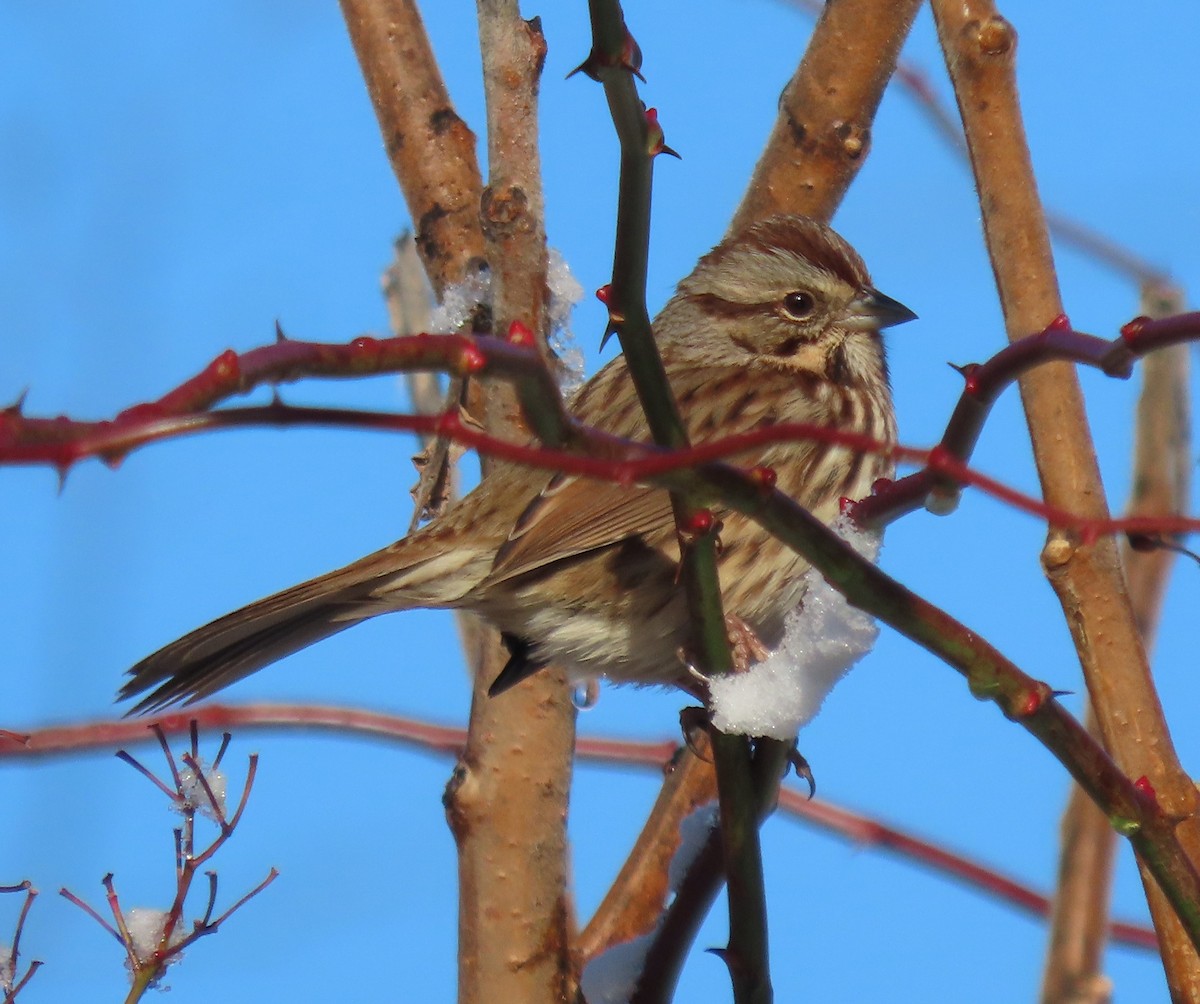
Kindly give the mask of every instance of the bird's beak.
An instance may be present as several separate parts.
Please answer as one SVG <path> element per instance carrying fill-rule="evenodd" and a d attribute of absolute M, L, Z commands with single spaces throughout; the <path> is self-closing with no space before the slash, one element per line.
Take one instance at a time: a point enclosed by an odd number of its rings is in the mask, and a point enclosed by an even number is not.
<path fill-rule="evenodd" d="M 846 324 L 855 328 L 877 330 L 911 321 L 918 317 L 915 313 L 898 301 L 872 288 L 867 288 L 847 306 L 844 319 Z"/>

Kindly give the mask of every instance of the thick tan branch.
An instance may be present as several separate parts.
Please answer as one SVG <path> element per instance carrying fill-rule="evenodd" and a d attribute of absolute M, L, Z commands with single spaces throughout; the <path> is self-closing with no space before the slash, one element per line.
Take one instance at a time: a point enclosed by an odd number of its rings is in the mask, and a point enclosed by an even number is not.
<path fill-rule="evenodd" d="M 1116 836 L 1105 817 L 1074 784 L 1063 819 L 1058 889 L 1054 902 L 1042 996 L 1043 1004 L 1108 1000 L 1112 988 L 1101 972 L 1107 939 L 1110 891 Z M 1185 511 L 1190 499 L 1191 442 L 1188 394 L 1189 348 L 1177 344 L 1146 356 L 1142 366 L 1142 390 L 1138 401 L 1130 515 L 1156 517 Z M 1163 597 L 1175 555 L 1167 549 L 1134 550 L 1126 545 L 1122 552 L 1131 603 L 1146 646 L 1149 650 L 1157 628 Z M 1157 317 L 1168 316 L 1182 308 L 1181 291 L 1151 283 L 1143 292 L 1142 314 Z M 1099 726 L 1089 703 L 1086 720 L 1089 731 L 1097 733 Z"/>
<path fill-rule="evenodd" d="M 868 154 L 875 111 L 896 66 L 898 56 L 921 0 L 838 0 L 826 4 L 798 69 L 781 96 L 777 120 L 729 231 L 777 213 L 800 213 L 824 220 L 830 219 Z"/>
<path fill-rule="evenodd" d="M 571 947 L 575 925 L 568 893 L 566 823 L 574 741 L 574 710 L 562 671 L 542 672 L 494 700 L 487 692 L 509 656 L 495 631 L 480 631 L 477 651 L 469 653 L 475 674 L 467 745 L 446 793 L 447 814 L 459 850 L 459 1001 L 468 1004 L 497 1001 L 555 1004 L 573 998 L 577 981 Z M 516 0 L 478 0 L 477 7 L 487 103 L 489 180 L 480 209 L 486 257 L 492 273 L 494 328 L 502 334 L 512 321 L 521 321 L 543 341 L 547 262 L 537 132 L 537 95 L 545 48 L 538 23 L 523 21 Z M 519 399 L 510 387 L 492 387 L 483 405 L 484 425 L 489 432 L 511 436 L 522 425 Z"/>
<path fill-rule="evenodd" d="M 988 0 L 933 0 L 934 14 L 965 128 L 984 221 L 984 228 L 1010 340 L 1045 327 L 1062 309 L 1045 222 L 1023 129 L 1014 74 L 1016 34 Z M 1182 820 L 1178 836 L 1193 860 L 1200 859 L 1200 830 L 1196 826 L 1197 791 L 1179 767 L 1152 680 L 1113 541 L 1086 543 L 1070 532 L 1052 531 L 1043 554 L 1043 564 L 1062 605 L 1079 655 L 1105 743 L 1130 778 L 1147 777 L 1167 813 Z M 1069 504 L 1091 515 L 1105 515 L 1106 506 L 1078 382 L 1072 367 L 1054 363 L 1022 378 L 1021 389 L 1043 491 L 1050 505 Z M 1170 985 L 1181 999 L 1200 1000 L 1200 971 L 1194 950 L 1146 871 L 1142 869 L 1151 907 L 1164 947 Z"/>
<path fill-rule="evenodd" d="M 447 284 L 459 281 L 483 258 L 483 241 L 478 216 L 482 183 L 475 148 L 475 136 L 454 109 L 429 43 L 415 0 L 341 0 L 342 9 L 379 124 L 388 158 L 403 191 L 416 229 L 417 244 L 430 279 L 439 297 Z"/>

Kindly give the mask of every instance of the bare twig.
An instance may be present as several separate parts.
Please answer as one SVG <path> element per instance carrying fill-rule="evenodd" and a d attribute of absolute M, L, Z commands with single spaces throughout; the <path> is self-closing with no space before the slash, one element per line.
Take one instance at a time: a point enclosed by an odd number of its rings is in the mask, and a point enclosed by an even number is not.
<path fill-rule="evenodd" d="M 141 1000 L 147 990 L 157 985 L 169 966 L 181 958 L 183 950 L 202 937 L 214 933 L 229 916 L 270 884 L 278 874 L 273 867 L 264 881 L 239 899 L 214 921 L 212 917 L 216 893 L 216 874 L 208 871 L 208 897 L 205 912 L 188 933 L 182 931 L 186 902 L 197 872 L 232 836 L 246 807 L 256 772 L 257 755 L 252 755 L 239 804 L 233 816 L 228 818 L 224 807 L 223 778 L 220 794 L 213 787 L 216 767 L 206 768 L 199 758 L 198 729 L 195 717 L 175 723 L 190 737 L 190 748 L 180 756 L 187 772 L 178 770 L 163 727 L 153 722 L 138 738 L 146 738 L 147 730 L 156 739 L 165 756 L 172 781 L 169 786 L 123 750 L 117 754 L 168 796 L 174 809 L 184 817 L 181 826 L 174 830 L 176 858 L 176 887 L 171 907 L 166 911 L 152 911 L 152 927 L 140 930 L 123 908 L 111 872 L 102 880 L 113 921 L 111 925 L 94 908 L 64 887 L 59 893 L 91 916 L 123 945 L 133 980 L 126 1004 Z M 197 852 L 195 845 L 195 816 L 198 811 L 213 818 L 220 830 L 208 846 Z M 228 746 L 230 735 L 225 733 L 215 761 L 220 760 Z"/>

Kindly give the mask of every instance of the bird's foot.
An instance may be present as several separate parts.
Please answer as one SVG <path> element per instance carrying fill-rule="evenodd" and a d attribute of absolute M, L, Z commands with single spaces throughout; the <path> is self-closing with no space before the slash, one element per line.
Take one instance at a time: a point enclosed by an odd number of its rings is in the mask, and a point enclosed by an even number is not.
<path fill-rule="evenodd" d="M 725 618 L 726 628 L 733 660 L 734 672 L 744 672 L 754 665 L 766 659 L 770 654 L 770 650 L 766 647 L 753 629 L 737 615 L 727 614 Z"/>

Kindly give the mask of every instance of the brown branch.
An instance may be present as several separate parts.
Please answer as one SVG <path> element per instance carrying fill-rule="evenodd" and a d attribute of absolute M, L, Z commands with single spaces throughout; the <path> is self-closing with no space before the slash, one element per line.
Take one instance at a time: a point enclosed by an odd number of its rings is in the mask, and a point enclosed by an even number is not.
<path fill-rule="evenodd" d="M 920 0 L 841 0 L 825 5 L 799 67 L 781 96 L 779 115 L 730 227 L 730 232 L 777 213 L 798 213 L 829 221 L 868 153 L 874 115 L 920 4 Z"/>
<path fill-rule="evenodd" d="M 1056 240 L 1086 257 L 1115 271 L 1142 286 L 1149 284 L 1162 285 L 1169 282 L 1166 270 L 1100 233 L 1092 227 L 1063 213 L 1047 209 L 1046 218 L 1049 231 Z M 896 64 L 893 80 L 915 101 L 938 137 L 964 161 L 968 163 L 968 151 L 960 120 L 935 91 L 925 70 L 914 62 L 901 59 Z M 821 15 L 827 5 L 821 0 L 786 0 L 790 5 L 801 9 L 815 18 Z"/>
<path fill-rule="evenodd" d="M 576 949 L 583 965 L 614 946 L 654 931 L 667 904 L 668 894 L 668 869 L 682 841 L 680 826 L 691 813 L 716 801 L 716 780 L 711 760 L 704 760 L 685 748 L 677 752 L 670 764 L 654 806 L 624 864 L 595 913 L 577 940 Z M 589 759 L 586 739 L 580 739 L 579 754 L 582 759 Z"/>
<path fill-rule="evenodd" d="M 459 900 L 458 998 L 459 1002 L 526 1001 L 535 1004 L 563 1001 L 574 996 L 575 977 L 569 947 L 574 932 L 567 886 L 566 821 L 574 737 L 574 710 L 565 676 L 560 670 L 541 674 L 495 701 L 486 693 L 509 657 L 494 629 L 479 632 L 478 647 L 468 654 L 474 674 L 468 739 L 442 801 L 458 850 Z M 487 109 L 489 180 L 481 205 L 485 253 L 492 273 L 494 329 L 507 332 L 512 322 L 521 321 L 544 347 L 547 260 L 537 136 L 537 94 L 545 47 L 538 25 L 522 21 L 516 0 L 479 0 L 477 7 Z M 485 430 L 494 436 L 526 437 L 520 396 L 503 385 L 490 386 L 481 413 Z M 547 406 L 561 409 L 556 387 Z M 493 462 L 484 464 L 485 478 L 495 473 Z"/>
<path fill-rule="evenodd" d="M 1077 785 L 1073 785 L 1063 818 L 1058 885 L 1052 913 L 1041 999 L 1046 1004 L 1108 999 L 1104 992 L 1111 989 L 1101 970 L 1108 934 L 1109 901 L 1116 837 L 1108 821 Z M 1126 510 L 1132 515 L 1151 518 L 1178 513 L 1187 506 L 1190 496 L 1191 451 L 1188 388 L 1190 348 L 1177 344 L 1146 356 L 1142 366 L 1142 388 L 1137 407 L 1132 496 Z M 1175 554 L 1166 548 L 1135 550 L 1126 545 L 1121 553 L 1136 620 L 1147 648 L 1153 644 L 1161 609 L 1161 603 Z M 1170 316 L 1183 308 L 1181 290 L 1152 285 L 1143 290 L 1143 313 L 1157 317 Z M 1085 712 L 1085 724 L 1094 735 L 1099 729 L 1090 702 Z"/>
<path fill-rule="evenodd" d="M 453 107 L 414 0 L 342 0 L 342 9 L 373 105 L 390 163 L 403 193 L 416 228 L 415 242 L 435 293 L 440 300 L 448 287 L 476 273 L 484 263 L 484 242 L 479 216 L 482 180 L 475 149 L 475 137 Z M 438 442 L 421 476 L 418 502 L 422 502 L 451 477 L 449 449 L 444 441 Z M 463 375 L 451 378 L 442 410 L 466 405 L 469 394 L 479 394 Z M 471 327 L 488 328 L 486 317 L 477 317 Z M 418 506 L 414 518 L 420 519 L 424 504 Z"/>
<path fill-rule="evenodd" d="M 475 136 L 455 111 L 428 40 L 415 0 L 341 0 L 342 9 L 379 124 L 389 160 L 400 185 L 416 228 L 416 241 L 429 278 L 439 297 L 448 284 L 459 282 L 483 260 L 483 239 L 478 216 L 482 184 L 475 148 Z"/>
<path fill-rule="evenodd" d="M 1015 32 L 988 0 L 934 0 L 933 11 L 965 128 L 980 199 L 986 238 L 1011 340 L 1043 327 L 1062 312 L 1047 232 L 1024 135 L 1015 82 Z M 1200 860 L 1200 831 L 1196 819 L 1198 791 L 1177 762 L 1124 585 L 1116 548 L 1111 539 L 1085 543 L 1068 531 L 1052 531 L 1043 553 L 1043 565 L 1064 609 L 1107 747 L 1130 777 L 1145 777 L 1169 817 L 1181 821 L 1175 833 L 1192 861 Z M 1049 504 L 1078 506 L 1089 516 L 1106 517 L 1104 498 L 1077 379 L 1069 366 L 1055 363 L 1024 376 L 1021 389 L 1043 491 Z M 1150 907 L 1163 944 L 1169 984 L 1179 999 L 1200 1001 L 1200 960 L 1188 936 L 1140 861 Z"/>

